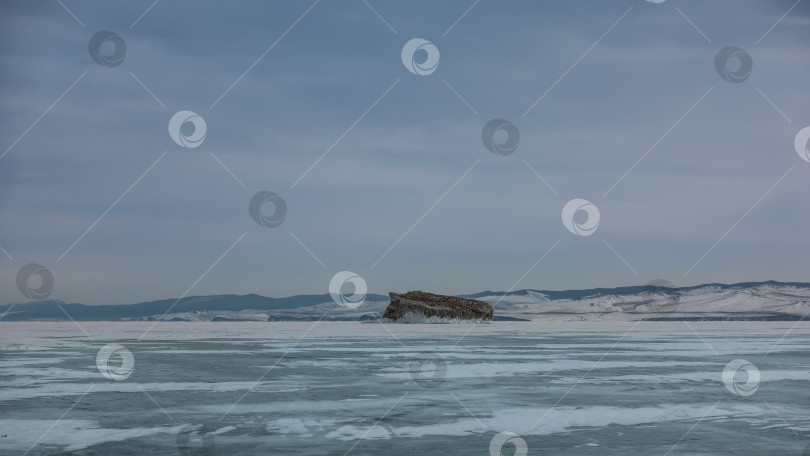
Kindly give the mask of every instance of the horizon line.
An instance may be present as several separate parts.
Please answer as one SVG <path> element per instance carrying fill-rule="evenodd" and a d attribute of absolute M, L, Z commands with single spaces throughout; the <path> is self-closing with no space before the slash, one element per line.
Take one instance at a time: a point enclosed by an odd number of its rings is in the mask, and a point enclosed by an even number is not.
<path fill-rule="evenodd" d="M 784 282 L 776 280 L 752 281 L 728 283 L 712 282 L 689 286 L 668 286 L 664 284 L 653 284 L 653 282 L 668 282 L 662 279 L 657 279 L 642 285 L 629 285 L 613 287 L 598 287 L 575 289 L 552 290 L 548 289 L 523 288 L 518 290 L 502 291 L 484 290 L 472 293 L 465 293 L 449 295 L 463 297 L 489 293 L 497 295 L 510 295 L 527 291 L 556 293 L 579 292 L 602 290 L 615 290 L 633 288 L 667 288 L 675 290 L 691 290 L 709 286 L 732 287 L 743 285 L 762 285 L 767 284 L 792 285 L 801 285 L 810 287 L 810 282 L 798 282 L 792 281 Z M 79 302 L 70 303 L 57 299 L 34 300 L 22 302 L 11 302 L 0 305 L 1 306 L 11 306 L 49 302 L 60 302 L 68 305 L 75 304 L 90 306 L 124 306 L 172 300 L 182 301 L 197 298 L 228 296 L 249 296 L 253 295 L 265 298 L 278 300 L 308 296 L 330 296 L 329 292 L 317 294 L 313 293 L 297 294 L 278 297 L 268 296 L 256 293 L 226 293 L 185 296 L 181 298 L 171 297 L 129 303 L 109 304 L 87 304 Z M 364 295 L 386 296 L 384 294 L 371 292 Z"/>

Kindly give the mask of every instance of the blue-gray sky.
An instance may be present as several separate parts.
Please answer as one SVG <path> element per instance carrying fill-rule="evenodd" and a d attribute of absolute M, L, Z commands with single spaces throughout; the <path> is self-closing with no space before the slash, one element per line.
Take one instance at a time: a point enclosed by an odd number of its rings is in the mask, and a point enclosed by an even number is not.
<path fill-rule="evenodd" d="M 125 303 L 191 294 L 256 293 L 271 296 L 324 292 L 336 272 L 349 269 L 365 279 L 371 292 L 418 289 L 450 294 L 516 288 L 564 289 L 643 284 L 660 277 L 677 285 L 762 280 L 807 281 L 810 264 L 808 189 L 810 166 L 794 150 L 795 134 L 810 123 L 809 3 L 790 0 L 643 1 L 330 1 L 205 3 L 179 0 L 116 2 L 3 2 L 0 8 L 0 140 L 0 278 L 0 303 L 26 301 L 15 285 L 16 272 L 27 263 L 41 263 L 54 273 L 53 299 L 94 304 Z M 571 234 L 561 222 L 561 209 L 574 197 L 589 200 L 601 211 L 600 227 L 590 237 Z M 183 148 L 173 142 L 166 127 L 174 112 L 191 110 L 205 119 L 208 135 L 198 148 Z M 481 129 L 493 117 L 511 121 L 520 131 L 520 145 L 512 155 L 493 155 L 482 144 Z M 401 49 L 412 37 L 430 41 L 441 51 L 438 67 L 431 75 L 412 75 L 401 62 Z M 257 225 L 247 212 L 253 194 L 267 190 L 283 196 L 289 210 L 283 224 L 272 229 Z M 722 80 L 715 68 L 715 54 L 728 45 L 741 47 L 754 60 L 751 75 L 741 84 Z M 96 64 L 88 53 L 88 41 L 99 30 L 110 30 L 127 42 L 124 62 L 112 68 Z"/>

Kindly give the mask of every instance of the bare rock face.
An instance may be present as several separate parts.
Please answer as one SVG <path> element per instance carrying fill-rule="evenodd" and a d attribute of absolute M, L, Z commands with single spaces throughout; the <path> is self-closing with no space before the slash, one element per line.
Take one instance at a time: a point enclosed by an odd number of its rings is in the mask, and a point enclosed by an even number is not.
<path fill-rule="evenodd" d="M 410 313 L 422 315 L 426 318 L 432 317 L 468 320 L 478 319 L 485 320 L 492 320 L 493 314 L 493 309 L 491 305 L 482 301 L 435 294 L 421 291 L 411 291 L 403 294 L 389 293 L 390 303 L 383 314 L 383 318 L 397 320 Z"/>

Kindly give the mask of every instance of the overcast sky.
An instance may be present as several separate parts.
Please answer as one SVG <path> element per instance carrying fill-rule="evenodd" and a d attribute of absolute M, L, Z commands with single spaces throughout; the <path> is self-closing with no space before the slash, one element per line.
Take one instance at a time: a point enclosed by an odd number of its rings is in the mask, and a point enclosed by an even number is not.
<path fill-rule="evenodd" d="M 377 293 L 417 289 L 456 294 L 509 289 L 574 289 L 642 284 L 661 278 L 678 285 L 768 280 L 807 281 L 810 268 L 810 164 L 795 151 L 794 137 L 810 123 L 810 3 L 791 0 L 727 1 L 444 1 L 207 2 L 173 0 L 118 2 L 3 1 L 0 5 L 0 248 L 0 303 L 28 301 L 15 284 L 18 271 L 29 262 L 46 266 L 56 279 L 50 298 L 91 304 L 124 303 L 189 295 L 256 293 L 271 296 L 326 292 L 331 276 L 342 270 L 354 271 Z M 585 199 L 599 210 L 599 225 L 587 237 L 570 232 L 562 220 L 563 207 L 572 199 Z M 169 120 L 179 111 L 192 111 L 205 121 L 208 133 L 196 147 L 182 147 L 169 133 Z M 482 142 L 482 128 L 495 118 L 506 119 L 519 133 L 519 144 L 512 154 L 493 154 Z M 262 191 L 274 192 L 286 202 L 286 217 L 261 226 L 249 214 L 250 198 Z M 438 65 L 415 74 L 403 63 L 402 48 L 414 37 L 429 41 L 438 51 Z M 729 58 L 727 82 L 715 66 L 716 55 L 727 46 L 738 46 L 752 61 L 751 73 L 735 77 L 744 61 Z M 99 30 L 112 32 L 94 57 L 91 39 Z M 115 42 L 127 44 L 121 63 L 111 56 Z M 415 54 L 416 71 L 433 48 L 429 44 Z M 585 211 L 577 211 L 573 226 L 588 227 Z M 271 220 L 277 207 L 268 202 L 261 212 Z M 509 134 L 501 129 L 494 140 L 502 143 Z M 187 123 L 179 135 L 193 136 Z"/>

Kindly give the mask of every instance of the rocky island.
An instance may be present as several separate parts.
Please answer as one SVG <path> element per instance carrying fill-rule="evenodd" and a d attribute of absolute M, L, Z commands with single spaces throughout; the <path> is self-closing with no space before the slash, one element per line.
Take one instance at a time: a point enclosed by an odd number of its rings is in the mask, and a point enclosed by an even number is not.
<path fill-rule="evenodd" d="M 410 291 L 403 294 L 389 292 L 390 302 L 383 314 L 383 319 L 389 319 L 395 321 L 402 319 L 406 320 L 423 318 L 428 319 L 434 318 L 451 320 L 455 319 L 464 320 L 493 320 L 493 306 L 483 301 L 436 294 L 420 291 Z"/>

